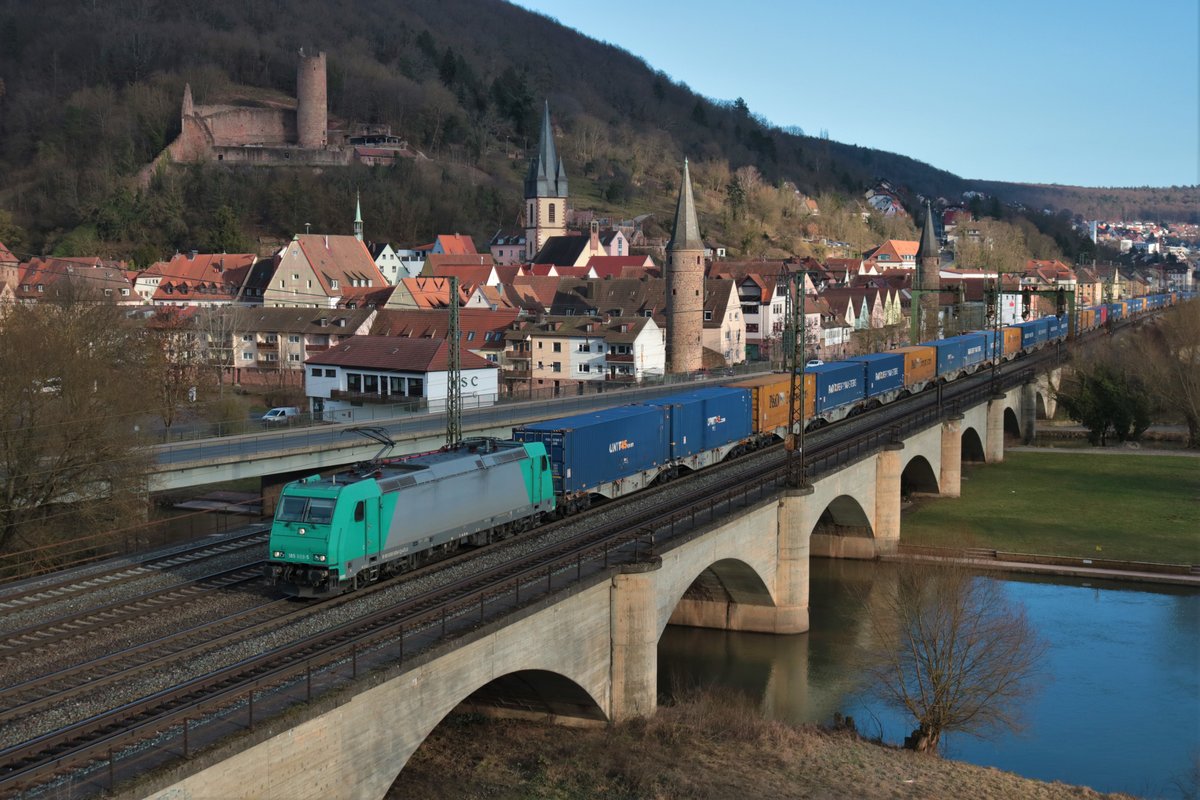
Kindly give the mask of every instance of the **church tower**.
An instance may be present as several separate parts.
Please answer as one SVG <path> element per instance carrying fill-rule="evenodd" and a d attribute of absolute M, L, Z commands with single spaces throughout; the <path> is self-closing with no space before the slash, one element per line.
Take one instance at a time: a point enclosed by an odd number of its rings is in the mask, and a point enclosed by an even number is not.
<path fill-rule="evenodd" d="M 538 152 L 531 161 L 529 171 L 525 181 L 525 214 L 526 260 L 531 262 L 549 237 L 565 235 L 568 186 L 563 163 L 557 156 L 547 101 L 544 106 L 544 114 Z"/>
<path fill-rule="evenodd" d="M 362 219 L 360 195 L 356 191 L 356 214 L 354 222 L 354 236 L 360 242 L 364 241 L 363 219 Z"/>
<path fill-rule="evenodd" d="M 920 319 L 912 324 L 917 338 L 912 342 L 933 340 L 939 336 L 940 276 L 941 262 L 939 244 L 934 227 L 932 210 L 929 201 L 925 202 L 925 217 L 916 258 L 917 266 L 913 287 L 921 292 L 918 308 L 912 309 L 911 313 L 919 313 Z"/>
<path fill-rule="evenodd" d="M 703 366 L 702 347 L 704 293 L 704 245 L 700 235 L 688 165 L 685 159 L 681 186 L 675 216 L 672 238 L 667 247 L 666 283 L 667 345 L 667 372 L 682 373 L 698 370 Z"/>

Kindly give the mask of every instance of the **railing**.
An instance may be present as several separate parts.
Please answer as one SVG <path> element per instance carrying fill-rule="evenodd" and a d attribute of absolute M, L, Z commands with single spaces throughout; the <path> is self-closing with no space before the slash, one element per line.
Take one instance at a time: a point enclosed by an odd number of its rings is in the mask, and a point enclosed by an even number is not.
<path fill-rule="evenodd" d="M 634 363 L 634 356 L 632 353 L 626 354 L 614 353 L 610 353 L 606 356 L 606 360 L 610 362 L 625 363 Z"/>

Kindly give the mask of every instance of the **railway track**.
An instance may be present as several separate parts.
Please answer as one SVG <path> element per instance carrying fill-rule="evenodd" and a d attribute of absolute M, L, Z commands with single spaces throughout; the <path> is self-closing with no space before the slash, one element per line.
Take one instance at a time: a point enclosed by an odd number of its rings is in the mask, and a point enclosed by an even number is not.
<path fill-rule="evenodd" d="M 406 656 L 429 647 L 445 635 L 469 629 L 567 585 L 611 570 L 617 564 L 646 557 L 686 535 L 706 512 L 714 520 L 723 504 L 728 509 L 755 502 L 779 489 L 787 480 L 788 458 L 779 446 L 743 457 L 727 467 L 740 473 L 735 487 L 715 495 L 710 486 L 689 492 L 686 478 L 641 494 L 642 510 L 594 525 L 522 558 L 489 568 L 305 638 L 223 667 L 169 689 L 104 712 L 0 751 L 0 794 L 27 791 L 69 770 L 92 766 L 89 786 L 96 790 L 117 780 L 118 770 L 166 762 L 190 747 L 204 743 L 207 735 L 216 736 L 220 724 L 196 722 L 220 718 L 225 726 L 253 727 L 256 718 L 313 699 L 315 673 L 318 692 L 343 682 L 376 663 L 402 663 Z M 932 424 L 965 403 L 984 398 L 993 390 L 988 375 L 978 375 L 810 434 L 805 460 L 811 477 L 868 455 L 908 431 Z M 53 701 L 57 692 L 75 692 L 77 683 L 55 691 L 48 682 L 35 691 L 31 681 L 29 699 L 6 702 L 7 713 L 28 713 Z M 1007 364 L 999 374 L 1005 384 L 1019 383 L 1040 358 Z M 135 656 L 140 669 L 150 669 L 162 658 L 177 658 L 193 651 L 185 644 L 172 654 Z M 151 757 L 142 742 L 165 737 L 173 742 L 175 756 L 159 747 Z M 316 611 L 331 608 L 330 603 L 359 601 L 361 593 L 320 604 Z M 232 715 L 249 712 L 244 726 L 229 722 Z M 102 680 L 118 680 L 123 668 L 106 674 Z M 110 656 L 114 666 L 133 653 Z M 279 625 L 278 619 L 257 624 Z M 444 569 L 445 562 L 426 569 Z"/>
<path fill-rule="evenodd" d="M 173 550 L 169 553 L 152 557 L 135 564 L 121 563 L 95 570 L 73 571 L 57 579 L 33 579 L 10 591 L 0 590 L 0 612 L 6 614 L 76 598 L 101 589 L 135 581 L 166 570 L 178 568 L 265 544 L 269 535 L 269 528 L 257 526 L 246 533 L 214 542 L 206 542 Z"/>

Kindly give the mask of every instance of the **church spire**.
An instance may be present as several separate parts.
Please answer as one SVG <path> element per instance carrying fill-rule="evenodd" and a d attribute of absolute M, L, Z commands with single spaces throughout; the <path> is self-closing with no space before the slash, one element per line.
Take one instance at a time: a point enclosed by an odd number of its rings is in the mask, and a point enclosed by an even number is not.
<path fill-rule="evenodd" d="M 685 157 L 683 175 L 674 221 L 673 235 L 668 247 L 668 251 L 681 250 L 698 250 L 703 251 L 704 247 L 700 234 L 688 164 Z"/>
<path fill-rule="evenodd" d="M 530 199 L 540 197 L 568 197 L 567 180 L 563 163 L 556 152 L 548 105 L 545 100 L 539 147 L 536 156 L 531 160 L 530 167 L 525 183 L 525 198 Z"/>
<path fill-rule="evenodd" d="M 357 240 L 361 242 L 364 240 L 360 193 L 356 191 L 356 213 L 354 223 L 354 235 Z"/>
<path fill-rule="evenodd" d="M 925 206 L 925 217 L 917 255 L 918 260 L 932 259 L 935 264 L 940 261 L 939 246 L 934 227 L 933 218 L 930 202 L 926 199 Z"/>

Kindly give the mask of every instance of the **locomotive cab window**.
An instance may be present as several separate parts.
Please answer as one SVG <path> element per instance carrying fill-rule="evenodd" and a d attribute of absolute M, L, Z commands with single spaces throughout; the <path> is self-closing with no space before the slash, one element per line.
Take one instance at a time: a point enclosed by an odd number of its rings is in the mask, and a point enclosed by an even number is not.
<path fill-rule="evenodd" d="M 359 522 L 363 521 L 365 517 L 365 506 L 364 501 L 358 501 L 355 507 L 354 516 L 354 521 Z"/>
<path fill-rule="evenodd" d="M 298 497 L 293 496 L 284 498 L 279 508 L 277 519 L 286 522 L 307 522 L 317 524 L 327 524 L 331 521 L 334 504 L 333 499 Z"/>
<path fill-rule="evenodd" d="M 543 455 L 541 458 L 541 469 L 545 471 L 549 469 L 549 461 L 548 456 Z"/>

